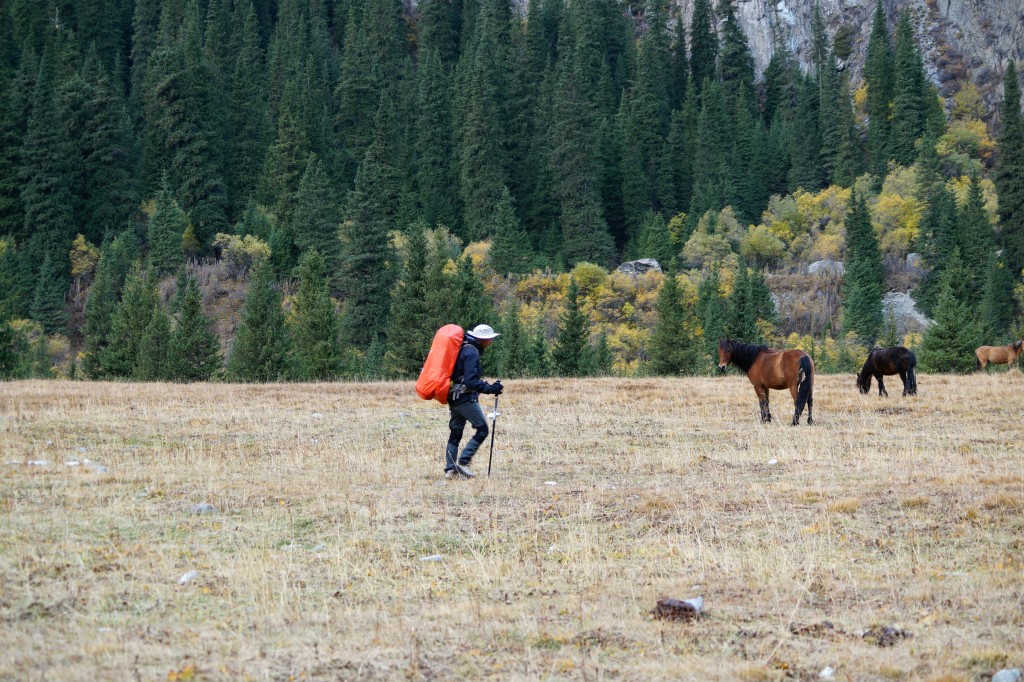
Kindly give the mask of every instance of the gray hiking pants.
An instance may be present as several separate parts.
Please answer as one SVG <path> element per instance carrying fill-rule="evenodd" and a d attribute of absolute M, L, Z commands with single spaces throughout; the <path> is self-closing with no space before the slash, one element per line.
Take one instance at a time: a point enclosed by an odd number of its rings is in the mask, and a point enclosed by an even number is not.
<path fill-rule="evenodd" d="M 478 448 L 487 438 L 489 431 L 486 419 L 478 402 L 472 401 L 449 407 L 451 416 L 449 424 L 450 434 L 446 451 L 445 471 L 454 470 L 459 445 L 463 436 L 465 425 L 467 421 L 474 427 L 475 432 L 458 457 L 457 461 L 461 465 L 469 465 Z"/>

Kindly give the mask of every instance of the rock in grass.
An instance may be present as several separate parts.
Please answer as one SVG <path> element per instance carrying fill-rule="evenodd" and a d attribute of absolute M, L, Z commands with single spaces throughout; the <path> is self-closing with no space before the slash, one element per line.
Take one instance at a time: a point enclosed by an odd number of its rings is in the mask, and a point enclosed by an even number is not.
<path fill-rule="evenodd" d="M 880 647 L 887 647 L 895 645 L 898 640 L 910 638 L 911 634 L 905 630 L 891 626 L 880 626 L 870 628 L 862 633 L 862 638 L 866 641 L 874 644 Z"/>
<path fill-rule="evenodd" d="M 1021 680 L 1022 674 L 1019 669 L 1013 668 L 1015 669 L 1003 669 L 996 673 L 992 678 L 992 682 L 1017 682 Z"/>
<path fill-rule="evenodd" d="M 703 609 L 703 597 L 696 597 L 698 598 L 682 600 L 670 598 L 664 598 L 657 601 L 655 608 L 652 612 L 655 617 L 660 619 L 682 621 L 688 621 L 696 619 Z"/>
<path fill-rule="evenodd" d="M 179 585 L 186 585 L 199 575 L 197 570 L 191 570 L 182 575 L 179 579 L 178 582 Z"/>
<path fill-rule="evenodd" d="M 191 508 L 191 512 L 194 514 L 213 514 L 218 512 L 217 508 L 209 503 L 204 502 L 193 505 Z"/>

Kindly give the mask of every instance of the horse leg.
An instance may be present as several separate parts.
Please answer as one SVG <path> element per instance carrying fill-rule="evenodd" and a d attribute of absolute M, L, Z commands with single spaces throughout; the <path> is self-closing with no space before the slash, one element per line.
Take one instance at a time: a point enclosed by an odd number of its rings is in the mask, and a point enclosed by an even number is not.
<path fill-rule="evenodd" d="M 878 383 L 879 391 L 879 397 L 886 397 L 888 395 L 883 382 L 883 375 L 877 373 L 876 378 Z"/>
<path fill-rule="evenodd" d="M 807 424 L 809 425 L 813 424 L 813 419 L 812 415 L 813 407 L 813 388 L 812 393 L 808 395 L 807 404 L 807 409 L 808 413 Z"/>
<path fill-rule="evenodd" d="M 908 378 L 906 370 L 899 369 L 899 375 L 903 383 L 904 388 L 902 396 L 905 397 L 908 395 L 909 386 L 908 388 Z"/>
<path fill-rule="evenodd" d="M 762 423 L 767 423 L 771 422 L 771 416 L 769 407 L 768 390 L 762 387 L 757 387 L 756 391 L 758 395 L 759 401 L 761 419 Z"/>

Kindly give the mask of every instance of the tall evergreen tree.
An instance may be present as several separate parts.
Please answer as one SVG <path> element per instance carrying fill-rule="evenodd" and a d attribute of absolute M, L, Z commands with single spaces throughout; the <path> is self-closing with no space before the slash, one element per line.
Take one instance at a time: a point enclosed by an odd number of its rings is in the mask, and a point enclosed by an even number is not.
<path fill-rule="evenodd" d="M 870 117 L 867 140 L 870 172 L 877 176 L 879 185 L 885 175 L 889 158 L 890 126 L 890 111 L 893 93 L 893 56 L 891 50 L 886 14 L 881 0 L 877 0 L 864 67 L 864 76 L 868 89 L 868 112 Z"/>
<path fill-rule="evenodd" d="M 882 299 L 884 284 L 884 272 L 882 260 L 870 215 L 864 197 L 852 192 L 850 207 L 845 220 L 847 241 L 846 273 L 843 281 L 844 329 L 855 333 L 863 345 L 870 348 L 879 336 L 883 326 Z"/>
<path fill-rule="evenodd" d="M 497 273 L 502 275 L 512 273 L 519 274 L 527 272 L 532 265 L 533 259 L 532 248 L 528 236 L 521 226 L 517 216 L 511 193 L 505 187 L 493 220 L 493 237 L 489 254 L 490 265 Z"/>
<path fill-rule="evenodd" d="M 395 279 L 388 265 L 394 260 L 388 232 L 396 227 L 398 184 L 398 172 L 394 165 L 395 145 L 394 110 L 390 99 L 383 97 L 378 112 L 374 141 L 368 149 L 357 176 L 355 186 L 348 199 L 349 220 L 346 236 L 347 241 L 339 281 L 340 287 L 346 298 L 342 321 L 346 342 L 364 351 L 376 340 L 382 343 L 387 325 L 391 290 Z"/>
<path fill-rule="evenodd" d="M 718 211 L 728 204 L 734 192 L 729 170 L 731 152 L 729 144 L 729 122 L 724 107 L 721 89 L 718 83 L 705 80 L 701 98 L 703 104 L 698 121 L 694 148 L 692 196 L 689 215 L 693 225 L 707 211 Z"/>
<path fill-rule="evenodd" d="M 730 315 L 727 330 L 727 335 L 744 341 L 748 343 L 759 343 L 763 340 L 757 325 L 757 310 L 755 304 L 751 279 L 749 271 L 744 260 L 740 257 L 738 261 L 733 287 L 728 306 Z"/>
<path fill-rule="evenodd" d="M 99 372 L 105 377 L 120 378 L 132 378 L 135 374 L 143 336 L 152 318 L 154 308 L 157 304 L 157 298 L 152 279 L 147 277 L 145 272 L 135 263 L 125 281 L 121 300 L 113 312 L 107 346 L 101 352 Z"/>
<path fill-rule="evenodd" d="M 296 195 L 296 205 L 293 217 L 294 244 L 301 253 L 314 248 L 324 265 L 324 274 L 330 284 L 336 279 L 341 257 L 341 243 L 339 237 L 341 218 L 334 188 L 323 164 L 315 154 L 311 154 Z"/>
<path fill-rule="evenodd" d="M 84 356 L 82 362 L 82 367 L 88 377 L 97 378 L 103 376 L 103 360 L 112 326 L 112 317 L 118 303 L 125 280 L 137 255 L 137 248 L 133 232 L 125 232 L 114 239 L 104 243 L 84 308 L 85 320 L 83 333 L 84 337 Z"/>
<path fill-rule="evenodd" d="M 170 347 L 171 333 L 171 320 L 164 306 L 159 300 L 155 298 L 149 319 L 140 337 L 132 378 L 141 381 L 168 381 L 171 377 Z"/>
<path fill-rule="evenodd" d="M 567 292 L 565 309 L 560 317 L 555 336 L 555 344 L 551 354 L 555 370 L 560 376 L 570 377 L 583 375 L 588 361 L 590 322 L 579 299 L 580 292 L 576 279 L 571 278 Z"/>
<path fill-rule="evenodd" d="M 325 260 L 314 247 L 305 252 L 299 264 L 299 287 L 294 302 L 293 325 L 294 350 L 298 375 L 305 380 L 321 381 L 335 379 L 341 371 L 342 361 L 339 319 L 329 292 Z"/>
<path fill-rule="evenodd" d="M 994 180 L 998 191 L 1003 259 L 1013 277 L 1020 277 L 1024 267 L 1024 119 L 1020 112 L 1020 85 L 1015 61 L 1010 61 L 1005 74 L 1003 83 L 1004 91 L 1000 114 L 1000 132 L 998 138 L 999 155 L 996 162 Z"/>
<path fill-rule="evenodd" d="M 722 17 L 722 25 L 718 58 L 718 76 L 722 83 L 726 109 L 731 112 L 737 112 L 741 106 L 751 113 L 755 112 L 756 95 L 754 89 L 754 60 L 745 36 L 736 16 L 735 0 L 719 0 L 718 14 Z"/>
<path fill-rule="evenodd" d="M 707 79 L 713 81 L 716 77 L 716 70 L 718 47 L 718 41 L 714 28 L 716 23 L 713 15 L 711 0 L 695 0 L 690 29 L 691 34 L 690 43 L 691 54 L 690 59 L 690 66 L 693 82 L 699 86 Z"/>
<path fill-rule="evenodd" d="M 545 377 L 552 376 L 555 371 L 548 342 L 546 338 L 544 320 L 538 320 L 536 327 L 530 335 L 527 349 L 528 367 L 529 376 L 536 377 Z"/>
<path fill-rule="evenodd" d="M 425 228 L 422 224 L 416 224 L 409 230 L 407 242 L 407 254 L 404 262 L 402 275 L 392 295 L 391 311 L 387 329 L 387 348 L 384 358 L 385 370 L 392 376 L 403 378 L 415 377 L 421 368 L 437 326 L 436 317 L 431 305 L 428 277 L 428 246 Z"/>
<path fill-rule="evenodd" d="M 923 69 L 923 61 L 915 39 L 908 10 L 904 10 L 898 22 L 895 53 L 893 61 L 893 84 L 892 117 L 889 144 L 889 156 L 904 167 L 913 163 L 917 155 L 915 144 L 920 136 L 924 133 L 927 121 L 927 98 L 930 94 Z"/>
<path fill-rule="evenodd" d="M 975 304 L 980 302 L 995 248 L 995 240 L 993 228 L 984 205 L 984 199 L 979 178 L 975 175 L 971 180 L 967 196 L 957 215 L 959 237 L 958 244 L 960 248 L 963 266 L 969 272 L 968 289 L 968 303 Z"/>
<path fill-rule="evenodd" d="M 187 216 L 175 200 L 166 182 L 157 196 L 154 212 L 149 222 L 148 231 L 150 274 L 157 278 L 176 273 L 183 263 L 184 257 L 182 246 L 182 239 L 189 222 Z"/>
<path fill-rule="evenodd" d="M 719 273 L 716 267 L 712 267 L 699 284 L 696 311 L 697 316 L 703 331 L 703 350 L 706 358 L 717 360 L 718 341 L 726 335 L 728 316 L 727 302 L 721 292 L 721 282 Z"/>
<path fill-rule="evenodd" d="M 982 293 L 981 306 L 982 327 L 986 330 L 982 338 L 995 339 L 1005 338 L 1011 327 L 1014 315 L 1014 303 L 1013 296 L 1014 280 L 1012 274 L 1006 266 L 993 253 Z"/>
<path fill-rule="evenodd" d="M 978 344 L 976 315 L 967 302 L 963 285 L 968 275 L 961 264 L 958 249 L 949 258 L 942 279 L 934 312 L 935 323 L 928 328 L 924 334 L 918 356 L 922 370 L 929 372 L 967 373 L 973 370 L 976 364 L 974 351 Z"/>
<path fill-rule="evenodd" d="M 684 303 L 674 267 L 670 267 L 659 289 L 655 308 L 656 320 L 649 347 L 650 367 L 652 372 L 659 375 L 671 375 L 688 374 L 696 372 L 701 362 L 702 351 L 700 339 L 697 335 L 697 322 L 693 311 Z"/>
<path fill-rule="evenodd" d="M 237 217 L 255 195 L 272 131 L 266 104 L 265 67 L 258 18 L 251 0 L 238 6 L 244 11 L 241 44 L 236 58 L 232 80 L 229 116 L 230 146 L 230 163 L 226 181 L 231 204 L 231 214 Z"/>
<path fill-rule="evenodd" d="M 249 289 L 227 366 L 228 376 L 237 381 L 248 382 L 268 382 L 281 380 L 288 375 L 288 360 L 291 344 L 281 304 L 281 296 L 274 286 L 271 270 L 267 263 L 260 263 L 253 270 Z"/>
<path fill-rule="evenodd" d="M 219 341 L 211 328 L 211 322 L 203 312 L 201 293 L 194 277 L 188 277 L 178 291 L 176 305 L 177 321 L 170 337 L 169 352 L 169 361 L 170 379 L 181 382 L 208 381 L 222 366 Z"/>
<path fill-rule="evenodd" d="M 60 265 L 54 263 L 48 253 L 44 259 L 40 269 L 32 303 L 29 310 L 30 317 L 41 325 L 45 333 L 50 334 L 66 331 L 66 327 L 69 319 L 66 309 L 65 297 L 67 277 L 63 275 L 60 269 Z"/>
<path fill-rule="evenodd" d="M 417 104 L 414 145 L 416 162 L 415 179 L 422 215 L 428 226 L 444 225 L 456 230 L 461 226 L 460 213 L 456 193 L 452 191 L 458 175 L 452 167 L 453 156 L 451 90 L 447 75 L 440 56 L 435 50 L 427 49 L 417 73 Z M 429 7 L 445 4 L 439 0 L 431 0 Z"/>
<path fill-rule="evenodd" d="M 496 347 L 495 374 L 502 377 L 513 378 L 529 376 L 529 338 L 527 332 L 523 326 L 519 316 L 520 308 L 517 302 L 513 301 L 507 307 L 500 321 L 501 343 Z"/>

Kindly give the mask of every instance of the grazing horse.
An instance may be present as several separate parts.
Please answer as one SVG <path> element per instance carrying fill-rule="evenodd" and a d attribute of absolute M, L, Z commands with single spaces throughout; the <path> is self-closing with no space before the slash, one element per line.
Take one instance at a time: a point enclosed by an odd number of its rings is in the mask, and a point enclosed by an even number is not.
<path fill-rule="evenodd" d="M 915 354 L 907 348 L 901 346 L 889 348 L 876 348 L 870 351 L 862 369 L 857 376 L 856 385 L 862 394 L 866 394 L 870 391 L 872 376 L 877 380 L 880 397 L 888 395 L 883 383 L 883 375 L 890 375 L 899 374 L 904 386 L 903 396 L 917 395 L 916 374 L 915 370 L 916 364 Z"/>
<path fill-rule="evenodd" d="M 805 405 L 808 411 L 807 424 L 812 424 L 813 392 L 813 361 L 805 352 L 797 349 L 781 350 L 771 350 L 765 345 L 748 344 L 728 338 L 719 340 L 719 371 L 723 374 L 730 363 L 744 371 L 758 396 L 762 422 L 771 422 L 769 406 L 769 389 L 781 390 L 788 388 L 794 401 L 795 409 L 792 425 L 797 425 Z"/>
<path fill-rule="evenodd" d="M 986 346 L 982 346 L 977 349 L 975 353 L 977 361 L 977 369 L 984 370 L 988 364 L 1007 364 L 1009 369 L 1018 359 L 1021 354 L 1024 343 L 1024 338 L 1013 343 L 998 347 Z"/>

